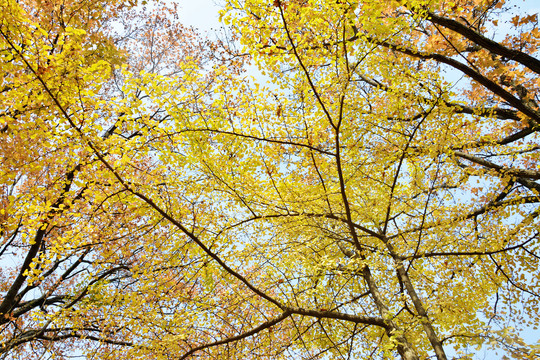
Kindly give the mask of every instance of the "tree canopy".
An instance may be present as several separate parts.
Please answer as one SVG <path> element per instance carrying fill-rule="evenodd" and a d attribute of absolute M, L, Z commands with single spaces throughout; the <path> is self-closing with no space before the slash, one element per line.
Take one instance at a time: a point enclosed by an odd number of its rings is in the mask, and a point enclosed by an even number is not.
<path fill-rule="evenodd" d="M 93 359 L 471 359 L 486 350 L 508 358 L 535 359 L 540 357 L 540 345 L 523 340 L 523 333 L 539 326 L 540 109 L 539 18 L 502 0 L 320 1 L 298 0 L 227 0 L 221 11 L 223 31 L 211 39 L 179 24 L 177 6 L 169 2 L 28 0 L 0 0 L 0 357 L 8 359 L 87 357 Z"/>

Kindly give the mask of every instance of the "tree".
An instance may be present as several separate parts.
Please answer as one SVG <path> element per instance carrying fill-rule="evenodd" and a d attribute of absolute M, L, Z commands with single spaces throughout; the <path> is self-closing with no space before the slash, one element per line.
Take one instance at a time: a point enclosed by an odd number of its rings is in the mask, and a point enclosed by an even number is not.
<path fill-rule="evenodd" d="M 121 73 L 112 69 L 120 64 L 137 72 L 175 71 L 184 51 L 194 61 L 200 61 L 192 32 L 178 25 L 170 15 L 174 9 L 163 8 L 153 13 L 135 10 L 132 4 L 120 2 L 78 2 L 2 1 L 1 6 L 2 89 L 1 94 L 1 213 L 2 266 L 0 310 L 1 341 L 0 352 L 4 357 L 25 359 L 45 355 L 68 355 L 82 351 L 107 353 L 108 345 L 134 346 L 125 327 L 138 325 L 140 317 L 125 312 L 116 314 L 121 320 L 106 315 L 107 303 L 105 283 L 120 289 L 126 282 L 135 281 L 130 290 L 143 292 L 143 288 L 171 282 L 165 273 L 155 279 L 134 280 L 130 273 L 136 265 L 151 273 L 153 267 L 161 267 L 159 255 L 153 262 L 146 259 L 161 250 L 159 230 L 148 216 L 144 217 L 136 211 L 139 207 L 122 194 L 126 191 L 114 183 L 91 146 L 91 141 L 99 141 L 99 150 L 113 157 L 121 153 L 125 141 L 112 137 L 121 116 L 113 99 L 123 97 Z M 162 271 L 174 272 L 174 260 L 163 266 Z M 162 118 L 162 111 L 157 111 L 148 121 Z M 147 236 L 148 244 L 132 240 Z M 130 94 L 126 101 L 137 100 L 137 94 Z"/>
<path fill-rule="evenodd" d="M 11 1 L 2 24 L 6 94 L 2 100 L 5 114 L 2 178 L 5 196 L 2 255 L 12 252 L 25 258 L 3 284 L 4 353 L 13 358 L 38 350 L 61 356 L 65 346 L 77 344 L 97 358 L 362 358 L 447 359 L 454 352 L 467 359 L 486 346 L 516 358 L 536 358 L 539 348 L 520 339 L 520 329 L 538 326 L 538 122 L 538 26 L 535 16 L 515 16 L 505 39 L 490 37 L 509 10 L 503 2 L 313 2 L 301 1 L 230 1 L 221 15 L 230 26 L 229 42 L 202 42 L 175 27 L 166 13 L 157 14 L 130 46 L 132 55 L 109 46 L 96 58 L 70 49 L 87 49 L 97 41 L 82 24 L 65 29 L 61 51 L 51 53 L 47 68 L 40 63 L 50 49 L 43 47 L 27 23 L 30 13 Z M 250 78 L 244 70 L 251 60 L 267 78 Z M 457 72 L 465 78 L 452 81 Z M 29 99 L 21 109 L 19 99 Z"/>

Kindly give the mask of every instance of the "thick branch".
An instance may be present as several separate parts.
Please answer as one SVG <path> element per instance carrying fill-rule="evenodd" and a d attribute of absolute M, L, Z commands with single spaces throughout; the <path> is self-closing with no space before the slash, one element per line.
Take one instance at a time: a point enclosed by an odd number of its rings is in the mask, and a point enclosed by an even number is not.
<path fill-rule="evenodd" d="M 437 15 L 429 11 L 427 19 L 433 23 L 454 31 L 460 34 L 489 51 L 493 53 L 518 62 L 526 67 L 539 74 L 540 74 L 540 61 L 537 59 L 521 51 L 508 48 L 480 34 L 473 29 L 455 20 Z"/>
<path fill-rule="evenodd" d="M 488 168 L 493 169 L 503 174 L 518 177 L 532 179 L 540 179 L 540 173 L 539 171 L 519 169 L 511 168 L 507 168 L 502 166 L 469 154 L 464 153 L 460 151 L 454 151 L 454 154 L 459 157 L 466 159 L 477 164 Z"/>
<path fill-rule="evenodd" d="M 412 255 L 410 256 L 398 256 L 403 260 L 409 260 L 422 258 L 433 257 L 461 256 L 486 256 L 515 250 L 520 249 L 524 249 L 525 245 L 530 242 L 536 238 L 538 234 L 535 235 L 522 243 L 497 250 L 487 251 L 459 251 L 437 252 L 430 252 Z"/>
<path fill-rule="evenodd" d="M 28 251 L 22 266 L 17 276 L 0 305 L 0 323 L 4 323 L 8 319 L 4 315 L 11 311 L 21 299 L 18 293 L 27 278 L 26 271 L 30 269 L 30 265 L 39 252 L 49 223 L 57 213 L 61 212 L 60 205 L 64 203 L 65 198 L 71 187 L 75 175 L 80 169 L 80 165 L 78 165 L 67 173 L 65 183 L 60 195 L 51 207 L 51 209 L 44 220 L 42 226 L 38 229 L 34 238 L 33 243 Z"/>
<path fill-rule="evenodd" d="M 211 343 L 203 345 L 193 348 L 180 357 L 179 360 L 182 360 L 187 358 L 196 352 L 213 347 L 230 343 L 238 341 L 256 334 L 277 324 L 291 316 L 291 312 L 286 310 L 278 317 L 274 319 L 268 321 L 251 330 L 238 335 L 234 336 L 221 340 Z"/>
<path fill-rule="evenodd" d="M 535 125 L 540 124 L 540 115 L 537 110 L 532 109 L 519 99 L 514 96 L 509 92 L 499 85 L 468 66 L 452 58 L 439 54 L 434 54 L 424 53 L 414 50 L 406 48 L 402 46 L 393 44 L 371 37 L 365 37 L 368 41 L 413 57 L 429 60 L 434 60 L 451 66 L 459 70 L 474 80 L 482 85 L 487 89 L 507 102 L 512 106 L 526 115 L 533 121 Z M 355 40 L 359 37 L 355 36 L 349 40 Z"/>
<path fill-rule="evenodd" d="M 418 314 L 421 318 L 420 322 L 435 352 L 438 360 L 446 360 L 447 358 L 442 343 L 439 339 L 426 310 L 411 281 L 401 259 L 400 259 L 393 246 L 387 239 L 384 242 L 394 261 L 396 267 L 398 278 L 405 287 L 409 295 Z"/>
<path fill-rule="evenodd" d="M 475 108 L 467 105 L 451 103 L 446 103 L 447 106 L 452 106 L 456 109 L 454 111 L 457 113 L 461 113 L 481 116 L 486 117 L 494 116 L 499 119 L 504 120 L 510 120 L 521 121 L 521 119 L 518 112 L 514 110 L 497 107 L 487 108 Z"/>

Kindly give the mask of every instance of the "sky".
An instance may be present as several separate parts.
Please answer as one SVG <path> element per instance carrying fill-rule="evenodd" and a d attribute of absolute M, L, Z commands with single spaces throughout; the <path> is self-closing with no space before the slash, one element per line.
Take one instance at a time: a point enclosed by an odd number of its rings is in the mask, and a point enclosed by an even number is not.
<path fill-rule="evenodd" d="M 181 0 L 177 2 L 180 4 L 180 12 L 179 17 L 183 24 L 195 27 L 202 31 L 210 31 L 213 29 L 218 29 L 220 26 L 218 19 L 218 12 L 219 8 L 216 4 L 216 0 Z"/>

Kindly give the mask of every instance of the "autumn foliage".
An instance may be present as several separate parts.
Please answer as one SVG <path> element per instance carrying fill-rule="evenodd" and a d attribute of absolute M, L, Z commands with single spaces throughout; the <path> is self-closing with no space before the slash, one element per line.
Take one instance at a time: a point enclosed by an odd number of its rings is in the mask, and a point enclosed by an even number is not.
<path fill-rule="evenodd" d="M 540 182 L 539 144 L 540 33 L 537 16 L 503 1 L 388 1 L 229 0 L 220 11 L 225 30 L 213 39 L 206 38 L 178 23 L 178 8 L 169 2 L 0 0 L 0 357 L 10 359 L 83 357 L 95 359 L 440 359 L 482 357 L 484 352 L 512 358 L 533 359 L 540 357 L 540 345 L 523 336 L 537 329 L 540 296 L 539 249 Z"/>

